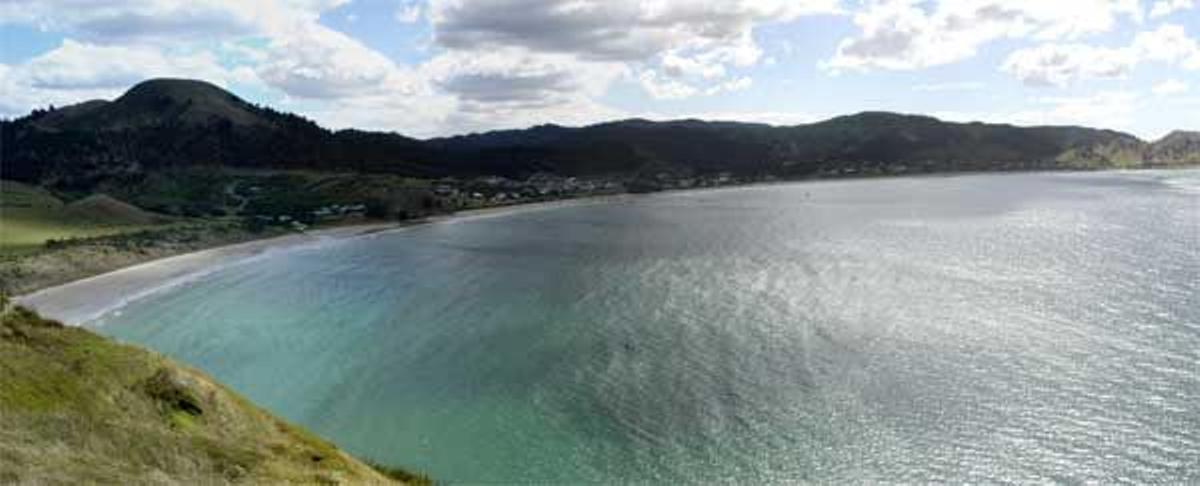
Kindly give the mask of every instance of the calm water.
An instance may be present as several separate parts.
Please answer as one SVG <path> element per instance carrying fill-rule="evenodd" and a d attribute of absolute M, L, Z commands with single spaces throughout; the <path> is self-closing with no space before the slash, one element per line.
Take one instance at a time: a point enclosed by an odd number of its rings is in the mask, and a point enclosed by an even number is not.
<path fill-rule="evenodd" d="M 999 175 L 827 182 L 648 196 L 608 204 L 540 210 L 441 224 L 281 253 L 237 265 L 143 300 L 95 323 L 106 333 L 156 349 L 204 369 L 264 406 L 331 438 L 355 454 L 428 472 L 438 479 L 460 482 L 654 482 L 658 483 L 828 481 L 1012 481 L 1181 482 L 1200 478 L 1200 171 L 1176 172 Z"/>

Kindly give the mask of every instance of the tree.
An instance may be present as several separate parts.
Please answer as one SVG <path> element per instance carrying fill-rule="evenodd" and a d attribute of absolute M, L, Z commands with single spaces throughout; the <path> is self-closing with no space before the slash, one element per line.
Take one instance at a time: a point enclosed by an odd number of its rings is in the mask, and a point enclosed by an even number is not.
<path fill-rule="evenodd" d="M 372 199 L 367 201 L 365 205 L 366 207 L 365 215 L 370 218 L 379 219 L 384 219 L 388 217 L 390 210 L 389 206 L 386 201 L 379 199 Z"/>

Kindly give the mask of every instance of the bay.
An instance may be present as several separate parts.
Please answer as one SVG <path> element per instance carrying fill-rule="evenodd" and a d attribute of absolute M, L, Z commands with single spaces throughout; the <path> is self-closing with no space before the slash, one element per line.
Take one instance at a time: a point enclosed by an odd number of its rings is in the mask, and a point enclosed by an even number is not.
<path fill-rule="evenodd" d="M 355 455 L 422 471 L 447 482 L 653 483 L 912 482 L 1184 482 L 1200 480 L 1200 170 L 1086 173 L 1037 173 L 813 182 L 649 195 L 600 204 L 524 211 L 502 216 L 455 220 L 270 255 L 228 267 L 135 302 L 90 324 L 103 333 L 152 348 L 204 370 L 256 402 L 335 441 Z"/>

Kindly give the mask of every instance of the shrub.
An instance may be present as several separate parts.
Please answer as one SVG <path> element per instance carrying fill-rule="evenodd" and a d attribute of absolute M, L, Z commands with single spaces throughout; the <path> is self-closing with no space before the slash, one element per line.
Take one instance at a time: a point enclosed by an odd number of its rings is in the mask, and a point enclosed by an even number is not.
<path fill-rule="evenodd" d="M 400 468 L 396 468 L 384 465 L 372 460 L 366 460 L 366 464 L 373 469 L 389 478 L 397 480 L 410 485 L 432 485 L 433 481 L 430 477 L 424 474 L 411 472 Z"/>
<path fill-rule="evenodd" d="M 367 217 L 381 219 L 388 217 L 389 209 L 388 204 L 384 201 L 379 199 L 372 199 L 367 202 L 365 214 Z"/>

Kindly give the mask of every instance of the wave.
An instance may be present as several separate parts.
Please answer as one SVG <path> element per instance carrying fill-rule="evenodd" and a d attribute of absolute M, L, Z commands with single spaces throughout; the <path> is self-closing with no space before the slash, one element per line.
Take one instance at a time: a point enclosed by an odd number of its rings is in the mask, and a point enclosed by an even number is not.
<path fill-rule="evenodd" d="M 1192 170 L 1179 170 L 1163 172 L 1159 179 L 1160 182 L 1174 189 L 1194 194 L 1200 194 L 1200 169 L 1194 169 Z"/>
<path fill-rule="evenodd" d="M 47 316 L 71 325 L 98 327 L 105 324 L 105 318 L 136 302 L 198 281 L 233 267 L 250 264 L 293 252 L 322 250 L 370 234 L 313 233 L 303 236 L 297 235 L 285 240 L 261 240 L 225 247 L 220 247 L 148 262 L 36 292 L 16 299 L 18 303 L 32 308 Z"/>

